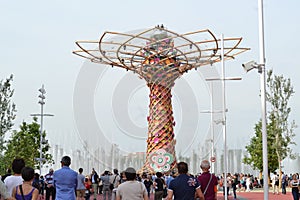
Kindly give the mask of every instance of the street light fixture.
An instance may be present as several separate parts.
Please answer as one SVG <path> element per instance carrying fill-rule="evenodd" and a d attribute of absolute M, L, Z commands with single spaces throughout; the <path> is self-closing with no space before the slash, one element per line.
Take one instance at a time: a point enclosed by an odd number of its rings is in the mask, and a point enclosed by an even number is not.
<path fill-rule="evenodd" d="M 207 78 L 206 81 L 222 81 L 222 120 L 215 122 L 218 123 L 222 123 L 223 129 L 224 150 L 224 187 L 226 191 L 225 192 L 224 198 L 226 199 L 228 198 L 227 189 L 227 179 L 228 167 L 227 148 L 227 140 L 226 121 L 226 113 L 228 110 L 226 107 L 226 100 L 225 89 L 226 89 L 225 85 L 225 81 L 230 80 L 241 80 L 241 78 L 239 77 L 225 77 L 225 64 L 224 45 L 224 37 L 222 33 L 221 38 L 221 58 L 220 56 L 221 62 L 221 68 L 222 74 L 221 78 Z"/>
<path fill-rule="evenodd" d="M 38 97 L 39 97 L 39 101 L 38 102 L 41 106 L 41 113 L 39 114 L 31 114 L 31 116 L 39 116 L 41 117 L 40 126 L 40 157 L 35 159 L 39 161 L 39 166 L 40 174 L 41 176 L 41 171 L 42 163 L 45 159 L 44 157 L 43 159 L 42 150 L 43 144 L 46 144 L 47 142 L 48 141 L 44 139 L 43 134 L 43 117 L 46 116 L 55 116 L 52 114 L 44 114 L 43 105 L 44 107 L 45 101 L 45 96 L 46 92 L 44 88 L 44 85 L 41 86 L 43 87 L 38 90 L 40 93 Z"/>
<path fill-rule="evenodd" d="M 258 0 L 258 4 L 259 36 L 259 46 L 260 58 L 259 60 L 260 64 L 255 63 L 257 62 L 251 61 L 242 65 L 243 67 L 247 72 L 255 68 L 257 68 L 260 75 L 261 104 L 262 120 L 262 140 L 263 160 L 263 180 L 264 196 L 264 200 L 268 200 L 269 187 L 268 184 L 268 159 L 267 138 L 267 128 L 266 107 L 266 68 L 265 63 L 266 59 L 265 57 L 264 36 L 264 27 L 263 6 L 263 0 Z"/>
<path fill-rule="evenodd" d="M 242 64 L 242 66 L 246 72 L 248 72 L 252 70 L 253 69 L 258 69 L 258 73 L 260 73 L 261 75 L 264 64 L 258 64 L 254 61 L 249 61 L 249 62 Z"/>

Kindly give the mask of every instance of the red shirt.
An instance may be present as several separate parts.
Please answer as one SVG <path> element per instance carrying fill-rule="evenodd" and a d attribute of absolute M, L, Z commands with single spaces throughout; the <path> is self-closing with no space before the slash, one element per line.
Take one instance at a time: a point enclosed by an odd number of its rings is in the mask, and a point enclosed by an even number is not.
<path fill-rule="evenodd" d="M 215 192 L 214 188 L 218 185 L 218 180 L 215 175 L 212 175 L 212 174 L 208 172 L 204 172 L 198 177 L 198 181 L 201 186 L 201 190 L 204 195 L 205 188 L 207 187 L 207 188 L 205 195 L 205 200 L 214 200 L 215 198 Z M 209 181 L 211 176 L 212 176 L 210 184 Z M 209 184 L 208 188 L 207 186 L 208 182 Z"/>

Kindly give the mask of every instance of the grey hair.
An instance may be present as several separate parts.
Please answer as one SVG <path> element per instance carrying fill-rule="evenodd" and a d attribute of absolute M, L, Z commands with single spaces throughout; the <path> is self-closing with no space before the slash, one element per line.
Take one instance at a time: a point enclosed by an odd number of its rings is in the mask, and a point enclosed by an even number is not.
<path fill-rule="evenodd" d="M 210 162 L 207 160 L 203 160 L 201 163 L 200 167 L 204 169 L 209 169 L 210 167 Z"/>

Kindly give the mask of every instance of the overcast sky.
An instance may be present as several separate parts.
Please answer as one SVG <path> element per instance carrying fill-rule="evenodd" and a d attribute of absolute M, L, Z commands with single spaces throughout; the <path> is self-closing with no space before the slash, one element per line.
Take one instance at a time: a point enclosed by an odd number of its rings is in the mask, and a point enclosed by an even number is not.
<path fill-rule="evenodd" d="M 84 70 L 88 64 L 85 60 L 72 54 L 77 40 L 97 40 L 104 31 L 127 32 L 133 30 L 153 27 L 162 23 L 170 30 L 181 33 L 205 29 L 210 29 L 218 38 L 222 34 L 226 37 L 243 37 L 242 46 L 251 48 L 251 50 L 238 56 L 235 60 L 226 62 L 226 76 L 241 77 L 243 81 L 234 81 L 226 83 L 227 126 L 229 148 L 243 148 L 253 134 L 254 124 L 261 118 L 260 96 L 259 98 L 260 82 L 259 74 L 254 70 L 246 74 L 240 65 L 251 60 L 259 61 L 258 20 L 258 5 L 256 0 L 198 1 L 159 0 L 147 1 L 136 0 L 84 1 L 74 0 L 32 1 L 8 1 L 0 0 L 0 45 L 0 79 L 8 78 L 10 74 L 14 75 L 13 87 L 15 91 L 13 100 L 17 106 L 17 118 L 15 122 L 17 126 L 23 121 L 31 121 L 30 114 L 40 112 L 38 101 L 38 89 L 44 84 L 46 91 L 45 112 L 56 115 L 44 120 L 44 127 L 52 144 L 58 144 L 74 149 L 90 138 L 92 144 L 95 128 L 84 133 L 79 123 L 86 124 L 93 123 L 102 133 L 109 142 L 118 143 L 124 151 L 144 151 L 147 127 L 146 117 L 148 113 L 148 91 L 144 82 L 122 70 L 112 69 L 104 71 L 103 66 L 90 66 L 99 68 L 99 78 L 91 71 L 85 74 Z M 296 0 L 279 1 L 264 0 L 266 61 L 267 69 L 273 69 L 275 74 L 290 78 L 296 92 L 289 103 L 292 110 L 290 120 L 295 119 L 299 125 L 300 102 L 299 89 L 300 85 L 299 50 L 300 43 L 298 38 L 300 13 L 300 1 Z M 201 111 L 210 109 L 209 87 L 200 72 L 191 71 L 175 84 L 173 101 L 176 124 L 175 128 L 181 151 L 189 151 L 186 146 L 191 147 L 202 142 L 203 136 L 207 137 L 209 130 L 210 115 L 201 113 Z M 117 106 L 124 102 L 120 98 L 114 99 L 119 93 L 126 96 L 125 103 L 129 122 L 135 126 L 134 131 L 124 125 L 121 118 L 122 108 Z M 190 131 L 183 126 L 189 126 L 193 121 L 195 128 L 191 134 L 196 142 L 183 142 L 187 138 L 179 130 Z M 190 101 L 197 101 L 197 110 L 190 115 L 183 115 Z M 94 105 L 75 104 L 77 101 L 93 98 Z M 134 85 L 128 96 L 120 89 L 131 87 L 130 83 Z M 92 89 L 90 96 L 80 96 L 81 92 Z M 140 141 L 136 146 L 126 145 L 126 141 Z M 299 133 L 295 139 L 296 143 L 300 143 Z M 220 70 L 220 64 L 215 64 L 215 69 Z M 181 92 L 186 88 L 190 89 L 187 93 Z M 74 95 L 78 90 L 80 95 Z M 296 135 L 300 129 L 295 129 Z"/>

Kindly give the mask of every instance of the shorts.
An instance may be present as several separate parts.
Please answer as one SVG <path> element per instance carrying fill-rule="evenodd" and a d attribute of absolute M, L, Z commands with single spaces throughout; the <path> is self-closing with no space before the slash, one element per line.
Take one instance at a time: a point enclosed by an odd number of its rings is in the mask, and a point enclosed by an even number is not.
<path fill-rule="evenodd" d="M 87 190 L 83 189 L 81 190 L 76 190 L 77 196 L 78 197 L 84 197 L 85 195 L 85 191 Z"/>

